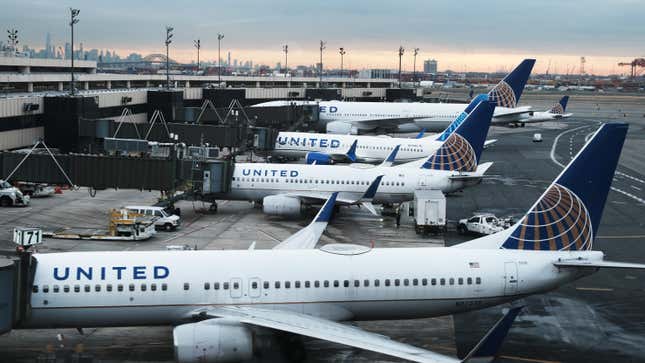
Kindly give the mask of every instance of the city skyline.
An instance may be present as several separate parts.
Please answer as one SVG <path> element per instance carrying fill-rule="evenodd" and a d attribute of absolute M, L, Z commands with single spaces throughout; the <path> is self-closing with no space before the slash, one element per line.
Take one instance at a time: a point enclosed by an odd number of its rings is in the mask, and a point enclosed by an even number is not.
<path fill-rule="evenodd" d="M 289 65 L 311 65 L 318 62 L 318 43 L 321 38 L 328 42 L 323 61 L 325 68 L 338 68 L 340 62 L 339 47 L 345 47 L 344 67 L 348 69 L 377 68 L 397 69 L 398 65 L 397 51 L 400 44 L 406 49 L 421 48 L 416 65 L 418 70 L 424 59 L 437 58 L 440 70 L 496 72 L 507 70 L 524 57 L 538 58 L 535 71 L 539 73 L 578 73 L 581 55 L 586 57 L 586 72 L 599 74 L 626 73 L 616 64 L 639 56 L 640 39 L 639 22 L 645 7 L 637 7 L 641 0 L 624 0 L 599 10 L 588 5 L 601 3 L 595 0 L 566 2 L 547 1 L 539 5 L 524 4 L 503 0 L 493 1 L 497 6 L 477 4 L 462 9 L 441 0 L 428 5 L 421 1 L 410 1 L 395 5 L 379 1 L 360 1 L 350 4 L 336 2 L 303 4 L 285 0 L 272 3 L 268 10 L 257 1 L 234 2 L 224 1 L 217 6 L 200 2 L 177 9 L 178 5 L 164 1 L 156 3 L 151 13 L 149 4 L 132 3 L 116 0 L 107 5 L 97 2 L 72 1 L 73 5 L 81 9 L 80 23 L 76 25 L 76 48 L 82 42 L 86 48 L 112 49 L 123 58 L 132 52 L 142 54 L 163 53 L 163 26 L 171 23 L 175 29 L 175 37 L 170 49 L 171 58 L 183 63 L 195 62 L 197 54 L 191 43 L 198 38 L 203 42 L 200 56 L 203 61 L 217 60 L 217 32 L 227 34 L 222 43 L 222 58 L 226 61 L 228 51 L 235 58 L 271 65 L 284 61 L 283 44 L 289 44 Z M 7 27 L 19 29 L 21 42 L 37 49 L 45 46 L 45 34 L 50 33 L 56 44 L 68 42 L 68 8 L 50 2 L 7 0 L 10 4 L 0 18 Z M 566 22 L 567 14 L 584 4 L 587 12 L 575 26 Z M 403 69 L 410 72 L 414 66 L 410 50 L 403 56 Z M 620 16 L 610 29 L 605 23 Z M 532 10 L 549 9 L 548 16 Z M 487 14 L 489 8 L 506 9 Z M 130 11 L 117 13 L 126 7 Z M 437 16 L 437 11 L 443 12 L 444 16 Z"/>

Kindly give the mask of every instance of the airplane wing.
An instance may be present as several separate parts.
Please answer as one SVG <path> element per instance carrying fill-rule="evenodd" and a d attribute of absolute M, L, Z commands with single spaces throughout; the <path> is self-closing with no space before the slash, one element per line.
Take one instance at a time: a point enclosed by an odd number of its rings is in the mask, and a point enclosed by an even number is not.
<path fill-rule="evenodd" d="M 339 193 L 335 200 L 336 204 L 345 205 L 359 205 L 365 207 L 374 215 L 378 215 L 371 202 L 377 191 L 379 186 L 380 186 L 383 175 L 380 175 L 375 178 L 360 198 L 355 197 L 349 193 Z M 283 196 L 288 197 L 297 198 L 309 203 L 314 203 L 325 200 L 330 199 L 330 193 L 322 191 L 297 191 L 299 192 L 294 192 L 282 194 Z"/>
<path fill-rule="evenodd" d="M 473 180 L 482 179 L 487 170 L 493 165 L 493 162 L 487 162 L 479 165 L 475 172 L 464 172 L 460 174 L 450 176 L 450 180 L 464 180 L 462 181 Z"/>
<path fill-rule="evenodd" d="M 511 109 L 505 110 L 503 109 L 496 112 L 495 113 L 492 120 L 492 124 L 502 124 L 510 122 L 515 122 L 519 120 L 518 116 L 527 115 L 532 112 L 532 108 L 529 106 L 525 106 L 521 107 L 516 107 Z"/>
<path fill-rule="evenodd" d="M 367 350 L 415 362 L 432 363 L 452 363 L 476 361 L 483 362 L 495 356 L 499 349 L 521 307 L 510 309 L 463 360 L 447 356 L 425 349 L 395 341 L 386 336 L 368 332 L 356 327 L 292 311 L 271 310 L 260 308 L 243 306 L 208 308 L 198 314 L 212 318 L 226 318 L 245 324 L 277 330 L 328 341 Z"/>
<path fill-rule="evenodd" d="M 357 120 L 353 120 L 350 122 L 360 129 L 387 128 L 395 127 L 399 125 L 409 123 L 414 121 L 420 119 L 419 117 L 401 117 L 397 118 L 393 118 L 371 119 Z"/>
<path fill-rule="evenodd" d="M 314 248 L 320 239 L 331 218 L 338 194 L 338 192 L 334 192 L 325 203 L 311 223 L 307 226 L 289 237 L 274 247 L 274 249 L 309 249 Z"/>

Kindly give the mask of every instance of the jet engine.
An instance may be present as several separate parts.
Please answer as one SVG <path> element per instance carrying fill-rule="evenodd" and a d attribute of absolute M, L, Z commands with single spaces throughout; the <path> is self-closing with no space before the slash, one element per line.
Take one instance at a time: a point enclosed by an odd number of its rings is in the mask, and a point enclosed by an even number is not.
<path fill-rule="evenodd" d="M 326 124 L 326 133 L 337 134 L 345 134 L 358 135 L 358 129 L 350 123 L 339 121 L 333 121 Z"/>
<path fill-rule="evenodd" d="M 270 215 L 291 216 L 299 216 L 303 209 L 301 202 L 298 198 L 277 195 L 275 196 L 267 196 L 263 198 L 263 212 Z"/>
<path fill-rule="evenodd" d="M 315 161 L 316 165 L 328 165 L 333 163 L 333 161 L 330 155 L 324 153 L 316 152 L 308 152 L 305 157 L 306 164 L 313 164 Z"/>
<path fill-rule="evenodd" d="M 252 331 L 244 325 L 236 321 L 225 319 L 211 319 L 195 323 L 180 325 L 174 328 L 173 335 L 176 361 L 180 363 L 218 363 L 237 362 L 251 359 L 253 355 L 253 341 Z"/>

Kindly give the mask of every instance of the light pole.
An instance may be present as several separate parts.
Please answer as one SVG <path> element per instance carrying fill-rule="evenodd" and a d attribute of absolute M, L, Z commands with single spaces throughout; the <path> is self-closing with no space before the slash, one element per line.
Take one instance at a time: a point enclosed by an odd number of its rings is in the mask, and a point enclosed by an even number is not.
<path fill-rule="evenodd" d="M 398 78 L 399 88 L 401 88 L 401 73 L 402 61 L 402 57 L 404 53 L 404 49 L 403 46 L 400 46 L 398 51 L 399 57 L 399 61 Z"/>
<path fill-rule="evenodd" d="M 12 30 L 7 30 L 9 42 L 10 46 L 11 44 L 12 52 L 13 50 L 12 55 L 15 55 L 17 51 L 18 37 L 18 30 L 14 29 L 10 29 Z"/>
<path fill-rule="evenodd" d="M 201 45 L 200 39 L 196 39 L 198 40 L 194 40 L 194 45 L 197 50 L 197 72 L 199 72 L 200 68 L 200 60 L 199 56 Z"/>
<path fill-rule="evenodd" d="M 166 87 L 168 89 L 170 89 L 169 65 L 169 46 L 172 42 L 172 39 L 173 33 L 174 28 L 170 26 L 166 26 L 166 38 L 165 42 L 166 50 L 166 76 L 167 80 Z"/>
<path fill-rule="evenodd" d="M 343 64 L 344 56 L 346 53 L 344 47 L 340 47 L 339 49 L 339 53 L 341 57 L 340 70 L 340 76 L 342 79 L 343 75 Z"/>
<path fill-rule="evenodd" d="M 217 86 L 221 87 L 221 41 L 224 37 L 224 34 L 218 33 L 217 40 L 218 38 L 218 83 L 219 85 Z"/>
<path fill-rule="evenodd" d="M 413 51 L 414 51 L 413 56 L 414 54 L 413 69 L 413 85 L 416 84 L 416 58 L 418 54 L 419 50 L 419 48 L 414 48 Z"/>
<path fill-rule="evenodd" d="M 327 43 L 322 40 L 320 40 L 320 66 L 319 81 L 319 88 L 322 88 L 323 68 L 323 51 L 326 47 L 325 46 L 326 44 Z"/>
<path fill-rule="evenodd" d="M 285 77 L 289 76 L 288 75 L 288 44 L 285 44 L 283 47 L 283 51 L 285 55 Z"/>
<path fill-rule="evenodd" d="M 71 38 L 71 79 L 70 94 L 75 96 L 75 87 L 74 66 L 74 25 L 79 22 L 78 15 L 81 10 L 70 8 L 70 16 Z"/>

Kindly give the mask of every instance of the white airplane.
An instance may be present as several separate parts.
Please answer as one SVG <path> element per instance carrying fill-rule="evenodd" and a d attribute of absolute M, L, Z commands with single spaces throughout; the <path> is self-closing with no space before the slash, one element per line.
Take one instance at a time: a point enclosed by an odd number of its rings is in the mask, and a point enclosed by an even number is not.
<path fill-rule="evenodd" d="M 479 183 L 492 163 L 479 164 L 481 154 L 495 106 L 492 102 L 484 100 L 480 102 L 438 149 L 428 157 L 407 163 L 391 166 L 396 152 L 395 147 L 390 150 L 391 156 L 385 164 L 377 167 L 357 164 L 341 165 L 276 164 L 268 163 L 235 163 L 230 192 L 216 196 L 216 199 L 262 201 L 264 213 L 276 215 L 298 215 L 307 204 L 318 204 L 327 199 L 332 192 L 336 191 L 340 192 L 337 201 L 340 205 L 363 205 L 375 215 L 371 202 L 381 204 L 399 203 L 413 199 L 415 189 L 439 189 L 446 193 L 454 192 Z M 376 194 L 366 195 L 366 188 L 378 178 L 382 177 L 376 188 L 369 188 Z"/>
<path fill-rule="evenodd" d="M 549 121 L 567 118 L 571 117 L 573 115 L 570 113 L 566 113 L 566 107 L 570 96 L 566 95 L 561 98 L 559 102 L 554 105 L 549 110 L 541 112 L 531 112 L 527 115 L 525 120 L 521 121 L 527 123 Z"/>
<path fill-rule="evenodd" d="M 395 147 L 399 146 L 398 152 L 396 156 L 396 163 L 402 163 L 426 157 L 439 148 L 455 129 L 464 121 L 466 117 L 481 100 L 488 100 L 487 95 L 482 95 L 471 102 L 468 106 L 442 133 L 425 136 L 425 130 L 421 131 L 416 138 L 404 138 L 384 136 L 351 135 L 293 132 L 280 132 L 277 137 L 272 155 L 282 159 L 288 159 L 304 157 L 307 164 L 326 165 L 341 162 L 361 162 L 365 163 L 382 162 L 387 158 Z M 498 140 L 485 140 L 484 147 L 489 146 Z"/>
<path fill-rule="evenodd" d="M 424 103 L 414 102 L 408 103 L 368 102 L 321 101 L 316 103 L 312 101 L 271 101 L 251 106 L 256 107 L 285 106 L 286 105 L 319 104 L 319 121 L 327 133 L 342 134 L 356 134 L 380 129 L 404 132 L 418 132 L 422 129 L 431 130 L 441 130 L 461 114 L 468 104 L 450 103 Z M 535 63 L 535 59 L 525 59 L 488 93 L 489 98 L 497 103 L 493 120 L 493 124 L 505 124 L 517 122 L 521 122 L 522 115 L 528 114 L 532 109 L 528 106 L 517 107 L 517 104 Z"/>
<path fill-rule="evenodd" d="M 271 250 L 254 250 L 79 252 L 33 254 L 33 289 L 28 297 L 30 313 L 19 328 L 81 328 L 86 327 L 172 325 L 175 354 L 179 362 L 230 362 L 251 359 L 264 333 L 280 332 L 325 340 L 416 362 L 487 362 L 493 359 L 518 310 L 512 308 L 463 360 L 406 344 L 341 322 L 350 321 L 424 318 L 477 310 L 549 291 L 605 268 L 645 269 L 645 264 L 606 261 L 602 252 L 591 250 L 627 130 L 627 124 L 604 124 L 522 218 L 510 229 L 450 247 L 392 248 L 370 248 L 362 245 L 330 244 L 314 249 L 330 217 L 337 194 L 333 194 L 310 225 Z"/>

